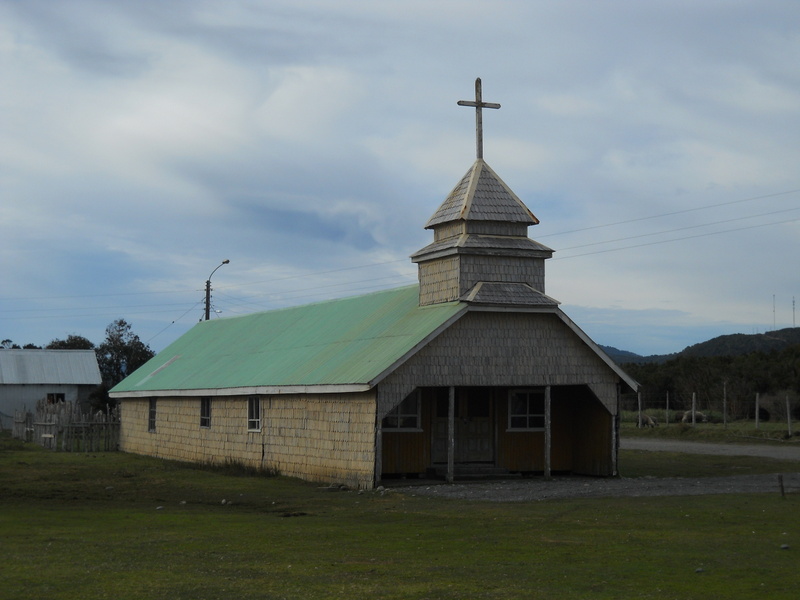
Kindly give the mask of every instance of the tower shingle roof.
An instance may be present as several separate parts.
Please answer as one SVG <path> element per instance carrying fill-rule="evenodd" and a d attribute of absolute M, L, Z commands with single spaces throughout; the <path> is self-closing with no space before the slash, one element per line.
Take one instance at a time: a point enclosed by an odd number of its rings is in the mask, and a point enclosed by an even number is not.
<path fill-rule="evenodd" d="M 533 214 L 516 195 L 489 166 L 484 160 L 478 159 L 454 188 L 442 204 L 426 224 L 425 228 L 432 228 L 437 225 L 458 220 L 489 221 L 520 223 L 531 225 L 539 224 L 539 220 Z"/>

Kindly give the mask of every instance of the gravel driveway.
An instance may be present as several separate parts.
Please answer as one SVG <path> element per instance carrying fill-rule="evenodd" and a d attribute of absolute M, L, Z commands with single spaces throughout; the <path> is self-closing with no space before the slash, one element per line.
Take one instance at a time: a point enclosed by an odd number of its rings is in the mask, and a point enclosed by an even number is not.
<path fill-rule="evenodd" d="M 525 502 L 549 500 L 562 498 L 601 497 L 633 497 L 746 493 L 780 493 L 778 474 L 698 478 L 601 478 L 578 476 L 559 476 L 547 481 L 540 477 L 534 478 L 468 482 L 451 484 L 437 483 L 391 488 L 412 496 L 424 495 L 445 498 L 454 498 L 498 502 Z M 622 449 L 628 449 L 726 455 L 751 455 L 800 461 L 800 448 L 777 446 L 713 444 L 664 440 L 626 439 L 621 442 Z M 782 474 L 785 492 L 800 492 L 800 463 L 797 472 Z"/>

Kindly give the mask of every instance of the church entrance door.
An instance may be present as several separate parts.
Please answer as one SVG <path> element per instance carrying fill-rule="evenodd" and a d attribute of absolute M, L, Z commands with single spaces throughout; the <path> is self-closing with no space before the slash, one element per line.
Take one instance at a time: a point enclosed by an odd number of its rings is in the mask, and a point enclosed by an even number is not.
<path fill-rule="evenodd" d="M 454 422 L 455 444 L 455 454 L 454 459 L 456 463 L 493 463 L 495 459 L 494 407 L 490 388 L 456 389 Z M 434 416 L 432 459 L 434 463 L 447 463 L 448 415 L 448 403 L 446 397 L 440 396 Z"/>

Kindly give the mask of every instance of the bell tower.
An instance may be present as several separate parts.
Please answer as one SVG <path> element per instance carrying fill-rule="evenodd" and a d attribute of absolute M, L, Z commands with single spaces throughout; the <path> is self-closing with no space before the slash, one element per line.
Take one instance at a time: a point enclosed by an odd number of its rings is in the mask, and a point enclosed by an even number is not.
<path fill-rule="evenodd" d="M 418 264 L 421 306 L 459 300 L 477 304 L 508 306 L 555 306 L 559 303 L 545 295 L 544 261 L 552 256 L 553 250 L 527 237 L 528 227 L 540 223 L 534 215 L 483 159 L 481 108 L 500 108 L 499 104 L 482 102 L 481 81 L 476 79 L 476 101 L 459 101 L 459 105 L 476 107 L 476 139 L 477 159 L 424 227 L 433 230 L 434 241 L 411 256 L 412 261 Z"/>

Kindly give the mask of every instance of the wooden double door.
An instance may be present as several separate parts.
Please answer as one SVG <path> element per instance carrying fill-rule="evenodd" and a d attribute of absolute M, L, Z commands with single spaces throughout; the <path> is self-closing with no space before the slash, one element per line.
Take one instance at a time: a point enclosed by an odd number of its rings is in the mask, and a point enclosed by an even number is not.
<path fill-rule="evenodd" d="M 454 407 L 454 429 L 455 463 L 495 463 L 495 445 L 496 447 L 494 398 L 490 388 L 456 388 Z M 447 459 L 449 416 L 449 390 L 445 388 L 438 391 L 432 418 L 432 463 L 446 463 Z"/>

